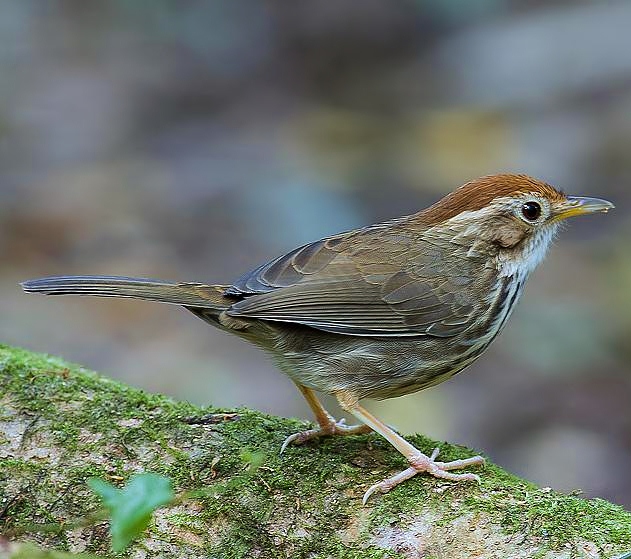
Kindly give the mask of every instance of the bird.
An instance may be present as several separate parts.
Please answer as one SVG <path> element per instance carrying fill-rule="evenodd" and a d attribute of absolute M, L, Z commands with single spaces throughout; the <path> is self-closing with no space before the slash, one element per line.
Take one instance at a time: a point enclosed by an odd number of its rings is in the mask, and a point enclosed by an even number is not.
<path fill-rule="evenodd" d="M 615 205 L 602 199 L 569 195 L 545 182 L 522 174 L 498 174 L 472 179 L 427 208 L 410 215 L 329 236 L 297 248 L 262 265 L 236 279 L 230 286 L 113 276 L 52 276 L 22 282 L 25 292 L 53 295 L 82 295 L 135 298 L 180 305 L 209 324 L 245 339 L 270 354 L 277 367 L 295 383 L 315 415 L 317 427 L 287 436 L 280 449 L 324 436 L 344 436 L 375 431 L 406 458 L 409 467 L 368 487 L 363 498 L 364 505 L 374 493 L 385 493 L 421 472 L 447 480 L 481 481 L 476 473 L 453 471 L 484 464 L 484 457 L 477 456 L 446 462 L 437 461 L 438 448 L 428 456 L 359 404 L 362 399 L 385 399 L 406 395 L 438 384 L 456 375 L 480 357 L 504 327 L 522 293 L 526 281 L 545 256 L 563 220 L 575 216 L 609 211 Z M 360 420 L 356 426 L 337 420 L 323 407 L 316 393 L 333 394 L 343 410 Z"/>

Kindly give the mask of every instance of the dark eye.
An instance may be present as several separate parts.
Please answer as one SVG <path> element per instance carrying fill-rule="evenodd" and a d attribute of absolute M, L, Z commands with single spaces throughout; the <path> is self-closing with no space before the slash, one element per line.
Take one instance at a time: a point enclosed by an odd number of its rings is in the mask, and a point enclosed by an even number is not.
<path fill-rule="evenodd" d="M 523 204 L 522 209 L 521 207 L 522 214 L 527 220 L 532 221 L 536 221 L 541 215 L 542 210 L 540 204 L 534 201 L 530 201 Z"/>

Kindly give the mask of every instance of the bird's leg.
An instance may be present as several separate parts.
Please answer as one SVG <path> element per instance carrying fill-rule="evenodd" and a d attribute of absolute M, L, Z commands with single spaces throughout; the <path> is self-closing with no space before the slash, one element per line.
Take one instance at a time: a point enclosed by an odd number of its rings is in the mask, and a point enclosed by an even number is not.
<path fill-rule="evenodd" d="M 379 433 L 399 451 L 410 463 L 410 467 L 403 471 L 372 486 L 364 494 L 363 501 L 364 505 L 374 492 L 386 493 L 400 483 L 414 476 L 420 472 L 426 472 L 436 477 L 454 481 L 467 480 L 480 481 L 480 477 L 472 473 L 454 474 L 449 471 L 471 466 L 484 464 L 484 458 L 479 456 L 448 462 L 442 462 L 436 461 L 439 451 L 438 447 L 428 457 L 383 423 L 360 405 L 357 398 L 346 392 L 337 392 L 336 396 L 342 408 L 356 417 L 373 430 Z"/>
<path fill-rule="evenodd" d="M 297 388 L 302 393 L 313 412 L 320 428 L 306 430 L 293 434 L 286 438 L 281 447 L 281 454 L 289 444 L 301 444 L 311 439 L 327 435 L 350 435 L 368 433 L 373 430 L 366 424 L 347 426 L 344 419 L 337 421 L 323 406 L 312 389 L 296 383 Z"/>

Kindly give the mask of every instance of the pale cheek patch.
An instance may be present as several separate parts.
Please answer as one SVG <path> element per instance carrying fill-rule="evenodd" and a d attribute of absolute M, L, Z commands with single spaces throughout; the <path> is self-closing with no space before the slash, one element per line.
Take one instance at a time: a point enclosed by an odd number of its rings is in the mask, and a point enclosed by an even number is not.
<path fill-rule="evenodd" d="M 513 223 L 505 223 L 495 229 L 495 240 L 504 248 L 511 248 L 516 246 L 523 240 L 526 235 L 526 231 L 520 227 L 518 227 Z"/>

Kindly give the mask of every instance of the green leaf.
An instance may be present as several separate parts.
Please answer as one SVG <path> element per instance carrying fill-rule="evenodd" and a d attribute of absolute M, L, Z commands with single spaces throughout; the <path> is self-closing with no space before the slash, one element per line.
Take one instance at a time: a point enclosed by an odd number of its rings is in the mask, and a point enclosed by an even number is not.
<path fill-rule="evenodd" d="M 123 551 L 149 524 L 153 512 L 157 509 L 173 500 L 174 495 L 168 478 L 153 473 L 145 473 L 132 476 L 124 488 L 119 489 L 100 479 L 94 478 L 88 480 L 89 487 L 101 497 L 111 516 L 110 531 L 112 538 L 112 551 L 117 552 Z"/>

